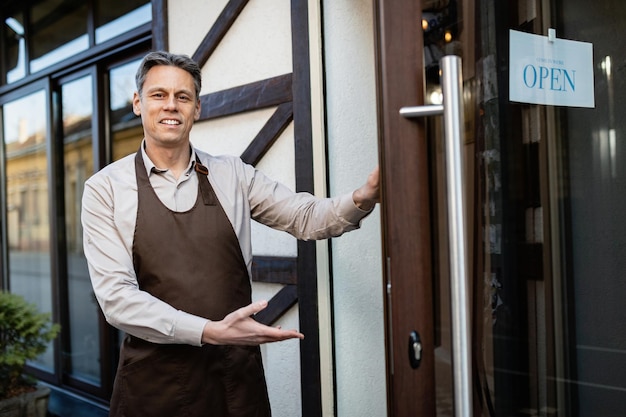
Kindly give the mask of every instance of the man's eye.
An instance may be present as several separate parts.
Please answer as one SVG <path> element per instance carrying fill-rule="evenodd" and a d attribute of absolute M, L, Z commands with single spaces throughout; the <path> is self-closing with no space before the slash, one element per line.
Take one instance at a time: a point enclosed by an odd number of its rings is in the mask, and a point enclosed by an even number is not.
<path fill-rule="evenodd" d="M 155 98 L 163 98 L 164 96 L 164 94 L 160 93 L 154 93 L 153 96 Z"/>
<path fill-rule="evenodd" d="M 179 100 L 182 101 L 188 101 L 189 99 L 189 97 L 184 95 L 183 96 L 179 96 Z"/>

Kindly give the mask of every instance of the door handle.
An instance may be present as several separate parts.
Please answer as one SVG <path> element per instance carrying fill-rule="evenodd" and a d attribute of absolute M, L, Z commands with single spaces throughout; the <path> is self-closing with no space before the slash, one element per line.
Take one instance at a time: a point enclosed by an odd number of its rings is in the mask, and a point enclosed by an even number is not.
<path fill-rule="evenodd" d="M 443 106 L 431 106 L 403 107 L 399 113 L 405 117 L 421 117 L 443 113 L 447 189 L 449 234 L 452 328 L 453 365 L 455 412 L 456 417 L 469 416 L 472 412 L 470 317 L 467 272 L 465 209 L 465 199 L 463 183 L 463 159 L 462 150 L 464 131 L 464 114 L 463 107 L 461 57 L 449 55 L 441 59 Z"/>
<path fill-rule="evenodd" d="M 444 105 L 425 105 L 421 106 L 402 107 L 399 114 L 407 118 L 420 117 L 435 116 L 444 114 Z"/>

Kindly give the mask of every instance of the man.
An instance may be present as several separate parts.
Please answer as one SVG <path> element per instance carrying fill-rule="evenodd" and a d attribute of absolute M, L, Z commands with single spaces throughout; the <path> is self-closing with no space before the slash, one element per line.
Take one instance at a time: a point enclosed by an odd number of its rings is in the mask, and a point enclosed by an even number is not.
<path fill-rule="evenodd" d="M 110 416 L 225 416 L 234 417 L 271 415 L 258 344 L 304 337 L 300 332 L 262 325 L 251 317 L 268 305 L 265 301 L 251 303 L 251 219 L 291 234 L 300 239 L 324 239 L 355 229 L 378 201 L 378 169 L 372 172 L 364 185 L 353 192 L 336 198 L 318 199 L 306 193 L 294 193 L 235 157 L 227 156 L 215 157 L 192 147 L 189 138 L 190 129 L 200 114 L 201 71 L 188 56 L 153 51 L 142 60 L 136 76 L 137 89 L 133 98 L 133 110 L 142 120 L 144 139 L 138 152 L 113 163 L 89 179 L 85 185 L 82 209 L 84 248 L 96 297 L 108 322 L 127 333 L 121 348 L 119 365 L 111 401 Z"/>

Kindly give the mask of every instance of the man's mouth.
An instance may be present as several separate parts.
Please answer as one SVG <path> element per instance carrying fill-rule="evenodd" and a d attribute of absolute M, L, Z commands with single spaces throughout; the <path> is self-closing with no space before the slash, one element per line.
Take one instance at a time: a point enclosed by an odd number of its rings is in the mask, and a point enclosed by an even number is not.
<path fill-rule="evenodd" d="M 160 122 L 160 123 L 168 125 L 180 125 L 181 123 L 180 121 L 176 120 L 169 119 L 165 119 Z"/>

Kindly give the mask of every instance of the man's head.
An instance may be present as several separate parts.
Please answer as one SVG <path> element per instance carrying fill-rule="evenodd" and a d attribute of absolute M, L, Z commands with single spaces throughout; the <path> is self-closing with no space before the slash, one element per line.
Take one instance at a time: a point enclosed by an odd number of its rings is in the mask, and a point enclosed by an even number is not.
<path fill-rule="evenodd" d="M 199 100 L 201 88 L 201 71 L 196 62 L 186 55 L 176 54 L 163 51 L 155 51 L 147 54 L 142 60 L 136 73 L 135 79 L 137 91 L 140 96 L 142 95 L 145 79 L 149 70 L 155 66 L 163 65 L 166 66 L 173 66 L 185 70 L 193 77 L 196 95 L 196 100 Z"/>
<path fill-rule="evenodd" d="M 179 148 L 184 149 L 189 146 L 189 135 L 194 122 L 200 118 L 201 105 L 199 97 L 201 72 L 197 64 L 187 56 L 171 54 L 166 52 L 151 52 L 142 60 L 136 75 L 137 90 L 133 96 L 133 111 L 136 115 L 141 117 L 147 150 L 153 151 L 158 148 Z"/>

